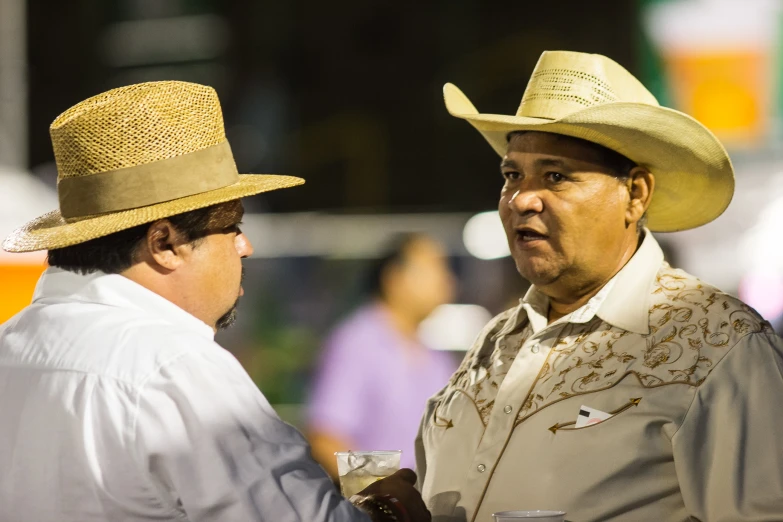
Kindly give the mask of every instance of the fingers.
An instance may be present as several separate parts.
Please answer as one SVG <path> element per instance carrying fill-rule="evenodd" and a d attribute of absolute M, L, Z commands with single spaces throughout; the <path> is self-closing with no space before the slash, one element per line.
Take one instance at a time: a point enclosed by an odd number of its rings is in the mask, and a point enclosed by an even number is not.
<path fill-rule="evenodd" d="M 392 477 L 396 477 L 405 481 L 412 485 L 415 485 L 417 481 L 417 477 L 416 473 L 412 470 L 407 468 L 402 468 L 393 474 Z"/>

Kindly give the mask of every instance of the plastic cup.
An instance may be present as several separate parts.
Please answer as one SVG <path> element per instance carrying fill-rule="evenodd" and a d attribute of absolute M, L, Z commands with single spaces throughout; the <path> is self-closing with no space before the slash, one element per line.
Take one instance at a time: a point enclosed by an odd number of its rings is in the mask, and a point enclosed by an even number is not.
<path fill-rule="evenodd" d="M 562 511 L 533 510 L 531 511 L 506 511 L 493 513 L 494 521 L 497 522 L 519 522 L 523 520 L 530 522 L 532 521 L 551 522 L 564 522 L 566 513 Z"/>
<path fill-rule="evenodd" d="M 401 450 L 391 450 L 387 451 L 352 451 L 335 453 L 342 496 L 349 498 L 363 490 L 373 483 L 391 475 L 400 469 Z"/>

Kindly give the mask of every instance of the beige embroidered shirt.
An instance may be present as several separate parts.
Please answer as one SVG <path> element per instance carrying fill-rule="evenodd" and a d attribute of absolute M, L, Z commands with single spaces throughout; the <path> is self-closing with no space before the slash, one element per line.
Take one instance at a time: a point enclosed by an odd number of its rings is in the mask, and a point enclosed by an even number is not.
<path fill-rule="evenodd" d="M 656 241 L 648 232 L 641 246 L 624 268 L 587 305 L 547 326 L 548 299 L 533 287 L 517 307 L 499 315 L 487 325 L 446 387 L 428 402 L 416 446 L 420 488 L 436 522 L 491 522 L 493 511 L 524 509 L 561 509 L 570 521 L 783 521 L 783 342 L 754 311 L 736 299 L 667 264 Z M 582 404 L 613 415 L 607 421 L 581 428 L 574 428 Z"/>

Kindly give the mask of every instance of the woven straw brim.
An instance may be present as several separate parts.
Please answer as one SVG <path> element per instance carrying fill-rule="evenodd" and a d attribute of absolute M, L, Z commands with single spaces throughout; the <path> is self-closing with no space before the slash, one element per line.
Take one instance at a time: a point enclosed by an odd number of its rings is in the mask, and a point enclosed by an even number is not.
<path fill-rule="evenodd" d="M 69 223 L 64 220 L 57 209 L 29 222 L 9 235 L 3 243 L 4 250 L 11 252 L 26 252 L 61 248 L 81 243 L 140 225 L 175 215 L 244 197 L 303 184 L 303 179 L 291 176 L 256 174 L 240 175 L 237 183 L 218 189 L 166 202 L 124 211 L 92 217 Z"/>
<path fill-rule="evenodd" d="M 655 187 L 648 213 L 647 227 L 652 231 L 669 232 L 691 229 L 708 223 L 723 213 L 731 201 L 735 186 L 733 169 L 727 152 L 715 136 L 699 122 L 686 114 L 667 108 L 639 103 L 609 103 L 584 109 L 557 120 L 490 114 L 479 114 L 461 91 L 448 83 L 444 89 L 445 106 L 453 116 L 467 120 L 479 131 L 501 157 L 506 154 L 508 133 L 514 131 L 534 131 L 549 132 L 579 138 L 602 145 L 622 154 L 655 175 Z"/>

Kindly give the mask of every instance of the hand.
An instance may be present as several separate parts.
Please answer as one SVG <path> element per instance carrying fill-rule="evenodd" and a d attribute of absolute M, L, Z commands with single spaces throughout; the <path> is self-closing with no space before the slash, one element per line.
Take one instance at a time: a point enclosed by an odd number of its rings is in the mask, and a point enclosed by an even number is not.
<path fill-rule="evenodd" d="M 425 505 L 420 493 L 414 488 L 417 478 L 415 472 L 407 468 L 403 468 L 387 478 L 378 481 L 372 484 L 359 493 L 359 495 L 380 497 L 389 496 L 396 498 L 404 507 L 411 522 L 431 522 L 431 515 Z"/>

